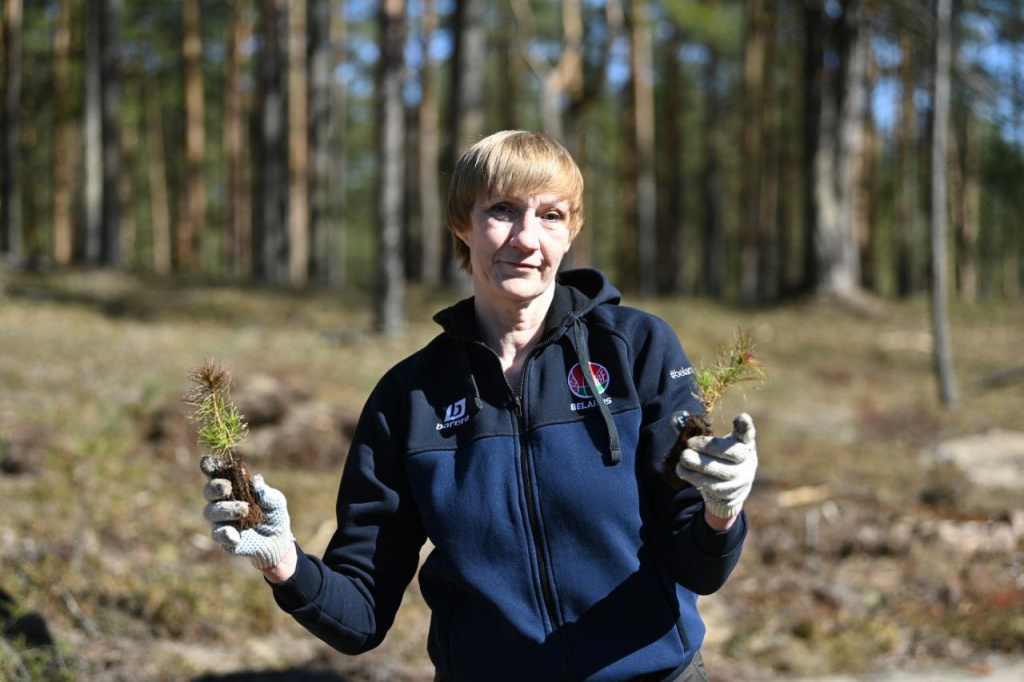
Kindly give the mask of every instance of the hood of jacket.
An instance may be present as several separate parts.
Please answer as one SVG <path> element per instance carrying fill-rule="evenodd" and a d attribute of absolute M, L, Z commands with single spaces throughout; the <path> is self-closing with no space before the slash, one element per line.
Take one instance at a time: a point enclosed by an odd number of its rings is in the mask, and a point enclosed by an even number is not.
<path fill-rule="evenodd" d="M 604 274 L 595 269 L 581 268 L 565 271 L 557 275 L 553 300 L 545 322 L 545 330 L 541 338 L 556 338 L 564 334 L 579 320 L 596 307 L 603 304 L 617 305 L 621 300 L 621 292 L 608 281 Z M 437 313 L 433 318 L 449 335 L 468 340 L 480 340 L 475 311 L 475 297 L 469 297 Z"/>

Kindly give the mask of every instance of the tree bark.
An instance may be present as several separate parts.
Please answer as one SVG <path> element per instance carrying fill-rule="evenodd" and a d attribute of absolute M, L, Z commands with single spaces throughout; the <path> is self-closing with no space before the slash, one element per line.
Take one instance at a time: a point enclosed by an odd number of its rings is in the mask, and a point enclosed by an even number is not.
<path fill-rule="evenodd" d="M 852 159 L 857 158 L 863 145 L 863 108 L 866 104 L 864 81 L 868 47 L 866 28 L 861 20 L 859 0 L 848 0 L 843 5 L 843 12 L 836 25 L 823 19 L 820 6 L 814 11 L 818 18 L 808 22 L 808 41 L 814 26 L 835 37 L 822 44 L 823 56 L 833 52 L 838 56 L 837 68 L 826 66 L 814 69 L 820 84 L 820 101 L 815 138 L 809 140 L 809 157 L 806 171 L 810 177 L 807 217 L 812 255 L 809 285 L 815 293 L 851 297 L 859 290 L 859 261 L 852 209 L 855 184 Z"/>
<path fill-rule="evenodd" d="M 723 298 L 725 286 L 725 241 L 723 215 L 723 190 L 720 166 L 721 145 L 721 122 L 723 111 L 723 96 L 717 83 L 719 67 L 719 48 L 713 41 L 708 44 L 708 56 L 705 66 L 706 100 L 703 124 L 704 154 L 701 189 L 704 206 L 703 227 L 704 264 L 702 293 L 714 299 Z"/>
<path fill-rule="evenodd" d="M 263 0 L 262 49 L 260 55 L 260 97 L 258 158 L 259 180 L 257 220 L 254 224 L 254 252 L 260 255 L 254 259 L 257 276 L 267 282 L 279 283 L 287 277 L 286 243 L 284 230 L 287 200 L 286 188 L 287 176 L 287 164 L 285 144 L 286 116 L 281 74 L 282 64 L 280 26 L 281 0 Z"/>
<path fill-rule="evenodd" d="M 160 95 L 161 88 L 152 74 L 147 83 L 145 98 L 147 172 L 150 195 L 153 251 L 153 267 L 156 274 L 163 276 L 170 275 L 172 268 L 172 250 L 171 219 L 168 195 L 163 135 L 163 126 Z"/>
<path fill-rule="evenodd" d="M 657 285 L 659 293 L 679 293 L 684 279 L 684 265 L 682 261 L 681 238 L 686 224 L 685 207 L 686 184 L 684 180 L 684 128 L 680 122 L 686 107 L 688 87 L 679 59 L 679 54 L 685 42 L 683 33 L 678 26 L 672 25 L 663 56 L 662 70 L 664 83 L 662 96 L 663 102 L 660 119 L 661 142 L 656 151 L 659 163 L 659 185 L 662 190 L 658 194 L 659 203 L 657 269 Z"/>
<path fill-rule="evenodd" d="M 761 286 L 759 268 L 762 225 L 761 218 L 762 142 L 765 68 L 764 9 L 762 0 L 747 0 L 746 27 L 744 50 L 744 68 L 741 207 L 743 217 L 740 232 L 741 237 L 740 252 L 741 265 L 740 274 L 740 304 L 750 308 L 759 302 Z"/>
<path fill-rule="evenodd" d="M 404 298 L 405 278 L 402 242 L 402 223 L 404 215 L 404 163 L 405 117 L 403 97 L 404 68 L 405 0 L 382 0 L 379 13 L 380 31 L 379 101 L 379 148 L 380 170 L 378 194 L 378 250 L 377 254 L 378 284 L 376 327 L 381 334 L 392 337 L 404 329 Z"/>
<path fill-rule="evenodd" d="M 309 139 L 307 66 L 306 41 L 307 29 L 305 0 L 289 3 L 288 108 L 289 112 L 288 127 L 289 182 L 288 219 L 289 247 L 289 282 L 294 287 L 302 287 L 308 283 L 309 263 Z"/>
<path fill-rule="evenodd" d="M 0 252 L 6 252 L 13 261 L 17 262 L 25 258 L 22 207 L 20 132 L 20 117 L 22 82 L 22 29 L 23 9 L 22 0 L 6 0 L 4 8 L 3 39 L 5 66 L 3 94 L 2 129 L 3 135 L 0 165 Z"/>
<path fill-rule="evenodd" d="M 656 215 L 657 197 L 655 177 L 655 133 L 653 51 L 647 0 L 633 0 L 632 42 L 632 59 L 635 117 L 635 142 L 637 150 L 637 225 L 639 273 L 638 283 L 640 293 L 651 296 L 656 290 L 657 219 Z"/>
<path fill-rule="evenodd" d="M 897 287 L 898 295 L 906 297 L 918 292 L 921 287 L 918 250 L 919 236 L 918 188 L 916 154 L 916 110 L 913 95 L 916 86 L 912 38 L 905 29 L 900 36 L 902 55 L 900 70 L 902 93 L 896 144 L 896 159 L 894 203 L 896 207 L 895 227 Z"/>
<path fill-rule="evenodd" d="M 205 211 L 206 203 L 203 167 L 203 159 L 205 148 L 204 99 L 201 65 L 200 8 L 198 0 L 183 0 L 183 17 L 184 35 L 183 48 L 185 103 L 185 173 L 183 181 L 182 206 L 179 217 L 176 239 L 176 253 L 178 267 L 184 270 L 192 270 L 198 266 L 196 252 L 205 230 Z"/>
<path fill-rule="evenodd" d="M 333 229 L 330 177 L 331 135 L 331 73 L 332 61 L 330 35 L 331 5 L 330 0 L 310 0 L 308 21 L 309 59 L 309 110 L 310 190 L 309 241 L 311 246 L 310 259 L 310 275 L 312 280 L 323 285 L 328 282 L 331 256 L 329 242 L 330 233 Z"/>
<path fill-rule="evenodd" d="M 439 138 L 437 84 L 436 66 L 430 55 L 430 42 L 437 28 L 438 19 L 435 0 L 424 0 L 421 21 L 421 47 L 423 54 L 423 62 L 421 82 L 422 96 L 418 113 L 419 134 L 418 139 L 418 191 L 420 202 L 421 252 L 421 275 L 423 283 L 430 287 L 440 285 L 442 277 L 442 256 L 444 245 L 444 226 L 442 222 L 442 207 L 438 184 L 439 158 Z"/>
<path fill-rule="evenodd" d="M 347 124 L 347 84 L 341 79 L 332 79 L 332 114 L 329 135 L 333 150 L 330 172 L 331 194 L 338 199 L 333 208 L 333 228 L 326 231 L 323 247 L 329 255 L 327 276 L 330 283 L 336 285 L 344 284 L 346 278 L 347 236 L 346 212 Z M 346 0 L 336 0 L 330 23 L 330 38 L 332 46 L 332 72 L 336 72 L 339 66 L 345 62 L 347 46 Z"/>
<path fill-rule="evenodd" d="M 55 263 L 61 267 L 72 263 L 74 248 L 72 213 L 74 167 L 77 155 L 76 146 L 71 142 L 74 129 L 70 109 L 69 77 L 70 27 L 73 0 L 58 0 L 54 39 L 54 83 L 53 87 L 55 114 L 53 169 L 53 255 Z"/>
<path fill-rule="evenodd" d="M 86 45 L 85 76 L 86 85 L 85 100 L 85 260 L 90 265 L 99 264 L 102 256 L 103 234 L 103 135 L 102 116 L 103 112 L 102 95 L 102 42 L 103 0 L 86 0 Z"/>
<path fill-rule="evenodd" d="M 934 118 L 932 148 L 931 228 L 930 232 L 932 264 L 931 306 L 935 369 L 942 403 L 948 409 L 954 408 L 957 402 L 948 316 L 947 207 L 946 169 L 947 165 L 947 141 L 950 104 L 951 56 L 950 33 L 952 0 L 938 0 L 937 13 L 936 60 L 934 94 Z"/>
<path fill-rule="evenodd" d="M 486 57 L 484 14 L 485 8 L 481 0 L 460 0 L 456 5 L 453 19 L 454 49 L 451 61 L 449 116 L 451 135 L 448 146 L 446 168 L 452 169 L 465 149 L 481 139 L 484 131 L 484 81 Z M 471 283 L 469 277 L 461 273 L 453 257 L 453 248 L 451 240 L 446 240 L 444 281 L 460 290 L 469 291 Z"/>
<path fill-rule="evenodd" d="M 101 34 L 102 88 L 102 102 L 103 196 L 102 203 L 103 229 L 102 261 L 109 267 L 121 267 L 121 222 L 122 214 L 121 191 L 121 113 L 120 108 L 121 90 L 120 43 L 120 29 L 122 0 L 104 0 Z"/>
<path fill-rule="evenodd" d="M 241 72 L 246 59 L 242 46 L 249 37 L 249 29 L 245 17 L 246 3 L 242 0 L 232 0 L 230 16 L 227 31 L 227 56 L 225 64 L 224 105 L 224 147 L 227 193 L 226 222 L 227 231 L 226 238 L 227 266 L 232 275 L 239 276 L 249 271 L 251 259 L 251 201 L 246 161 L 245 113 L 241 85 Z"/>

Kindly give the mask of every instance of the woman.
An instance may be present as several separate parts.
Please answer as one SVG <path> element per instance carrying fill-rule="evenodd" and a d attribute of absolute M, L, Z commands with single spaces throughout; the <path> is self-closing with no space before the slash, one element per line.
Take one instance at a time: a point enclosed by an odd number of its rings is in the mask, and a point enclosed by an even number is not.
<path fill-rule="evenodd" d="M 505 131 L 481 140 L 460 159 L 452 178 L 446 215 L 461 265 L 472 274 L 474 296 L 435 315 L 443 333 L 384 375 L 364 407 L 341 481 L 337 504 L 338 529 L 322 559 L 301 552 L 292 538 L 284 495 L 253 478 L 269 522 L 240 535 L 229 522 L 244 513 L 244 504 L 224 501 L 231 490 L 205 459 L 207 517 L 214 525 L 214 536 L 228 551 L 250 557 L 272 585 L 277 604 L 313 633 L 344 653 L 356 654 L 378 646 L 391 625 L 426 538 L 435 546 L 419 572 L 421 591 L 432 612 L 428 649 L 440 680 L 639 679 L 705 679 L 699 653 L 705 630 L 696 608 L 697 596 L 718 590 L 736 564 L 747 528 L 742 506 L 752 483 L 757 460 L 752 423 L 742 414 L 730 438 L 692 438 L 676 469 L 691 484 L 676 493 L 659 472 L 661 460 L 674 441 L 673 413 L 700 410 L 692 369 L 671 327 L 650 314 L 618 305 L 620 294 L 595 270 L 556 272 L 583 222 L 583 178 L 565 148 L 537 132 Z"/>

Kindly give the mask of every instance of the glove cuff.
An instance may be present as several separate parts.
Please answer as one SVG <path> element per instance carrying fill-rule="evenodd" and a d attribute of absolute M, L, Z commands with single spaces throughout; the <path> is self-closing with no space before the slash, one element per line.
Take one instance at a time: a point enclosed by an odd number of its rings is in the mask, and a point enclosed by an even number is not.
<path fill-rule="evenodd" d="M 256 548 L 248 556 L 253 566 L 259 569 L 265 569 L 274 567 L 281 561 L 287 549 L 288 545 L 294 542 L 293 537 L 289 534 L 269 537 Z"/>
<path fill-rule="evenodd" d="M 727 519 L 732 518 L 738 515 L 742 509 L 743 503 L 743 499 L 728 502 L 720 500 L 709 495 L 703 494 L 706 509 L 715 517 Z"/>

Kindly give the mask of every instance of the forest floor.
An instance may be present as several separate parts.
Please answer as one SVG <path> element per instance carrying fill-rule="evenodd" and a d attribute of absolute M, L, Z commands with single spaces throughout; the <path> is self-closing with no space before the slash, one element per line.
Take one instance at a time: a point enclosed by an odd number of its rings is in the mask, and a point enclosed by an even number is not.
<path fill-rule="evenodd" d="M 333 500 L 353 416 L 382 372 L 437 334 L 430 314 L 452 301 L 450 295 L 411 289 L 407 332 L 385 341 L 370 334 L 370 300 L 360 295 L 166 283 L 123 274 L 77 271 L 50 275 L 0 272 L 0 634 L 0 679 L 165 680 L 432 680 L 424 647 L 428 612 L 413 582 L 385 644 L 360 658 L 349 658 L 327 648 L 278 611 L 258 572 L 214 546 L 201 515 L 199 456 L 180 413 L 189 368 L 214 357 L 231 369 L 254 425 L 250 462 L 290 498 L 294 533 L 306 551 L 321 552 L 333 530 Z M 654 311 L 675 326 L 692 360 L 709 359 L 737 328 L 751 329 L 771 379 L 762 386 L 725 399 L 718 429 L 737 411 L 748 410 L 757 422 L 761 467 L 749 506 L 751 533 L 739 568 L 721 592 L 700 602 L 709 628 L 703 655 L 713 679 L 927 679 L 937 669 L 948 679 L 998 678 L 1024 661 L 1024 359 L 1024 304 L 984 303 L 952 309 L 953 346 L 961 405 L 949 412 L 938 404 L 925 302 L 866 301 L 855 308 L 810 300 L 749 312 L 701 301 L 627 298 L 626 303 Z M 28 649 L 24 640 L 46 642 L 56 644 Z"/>

